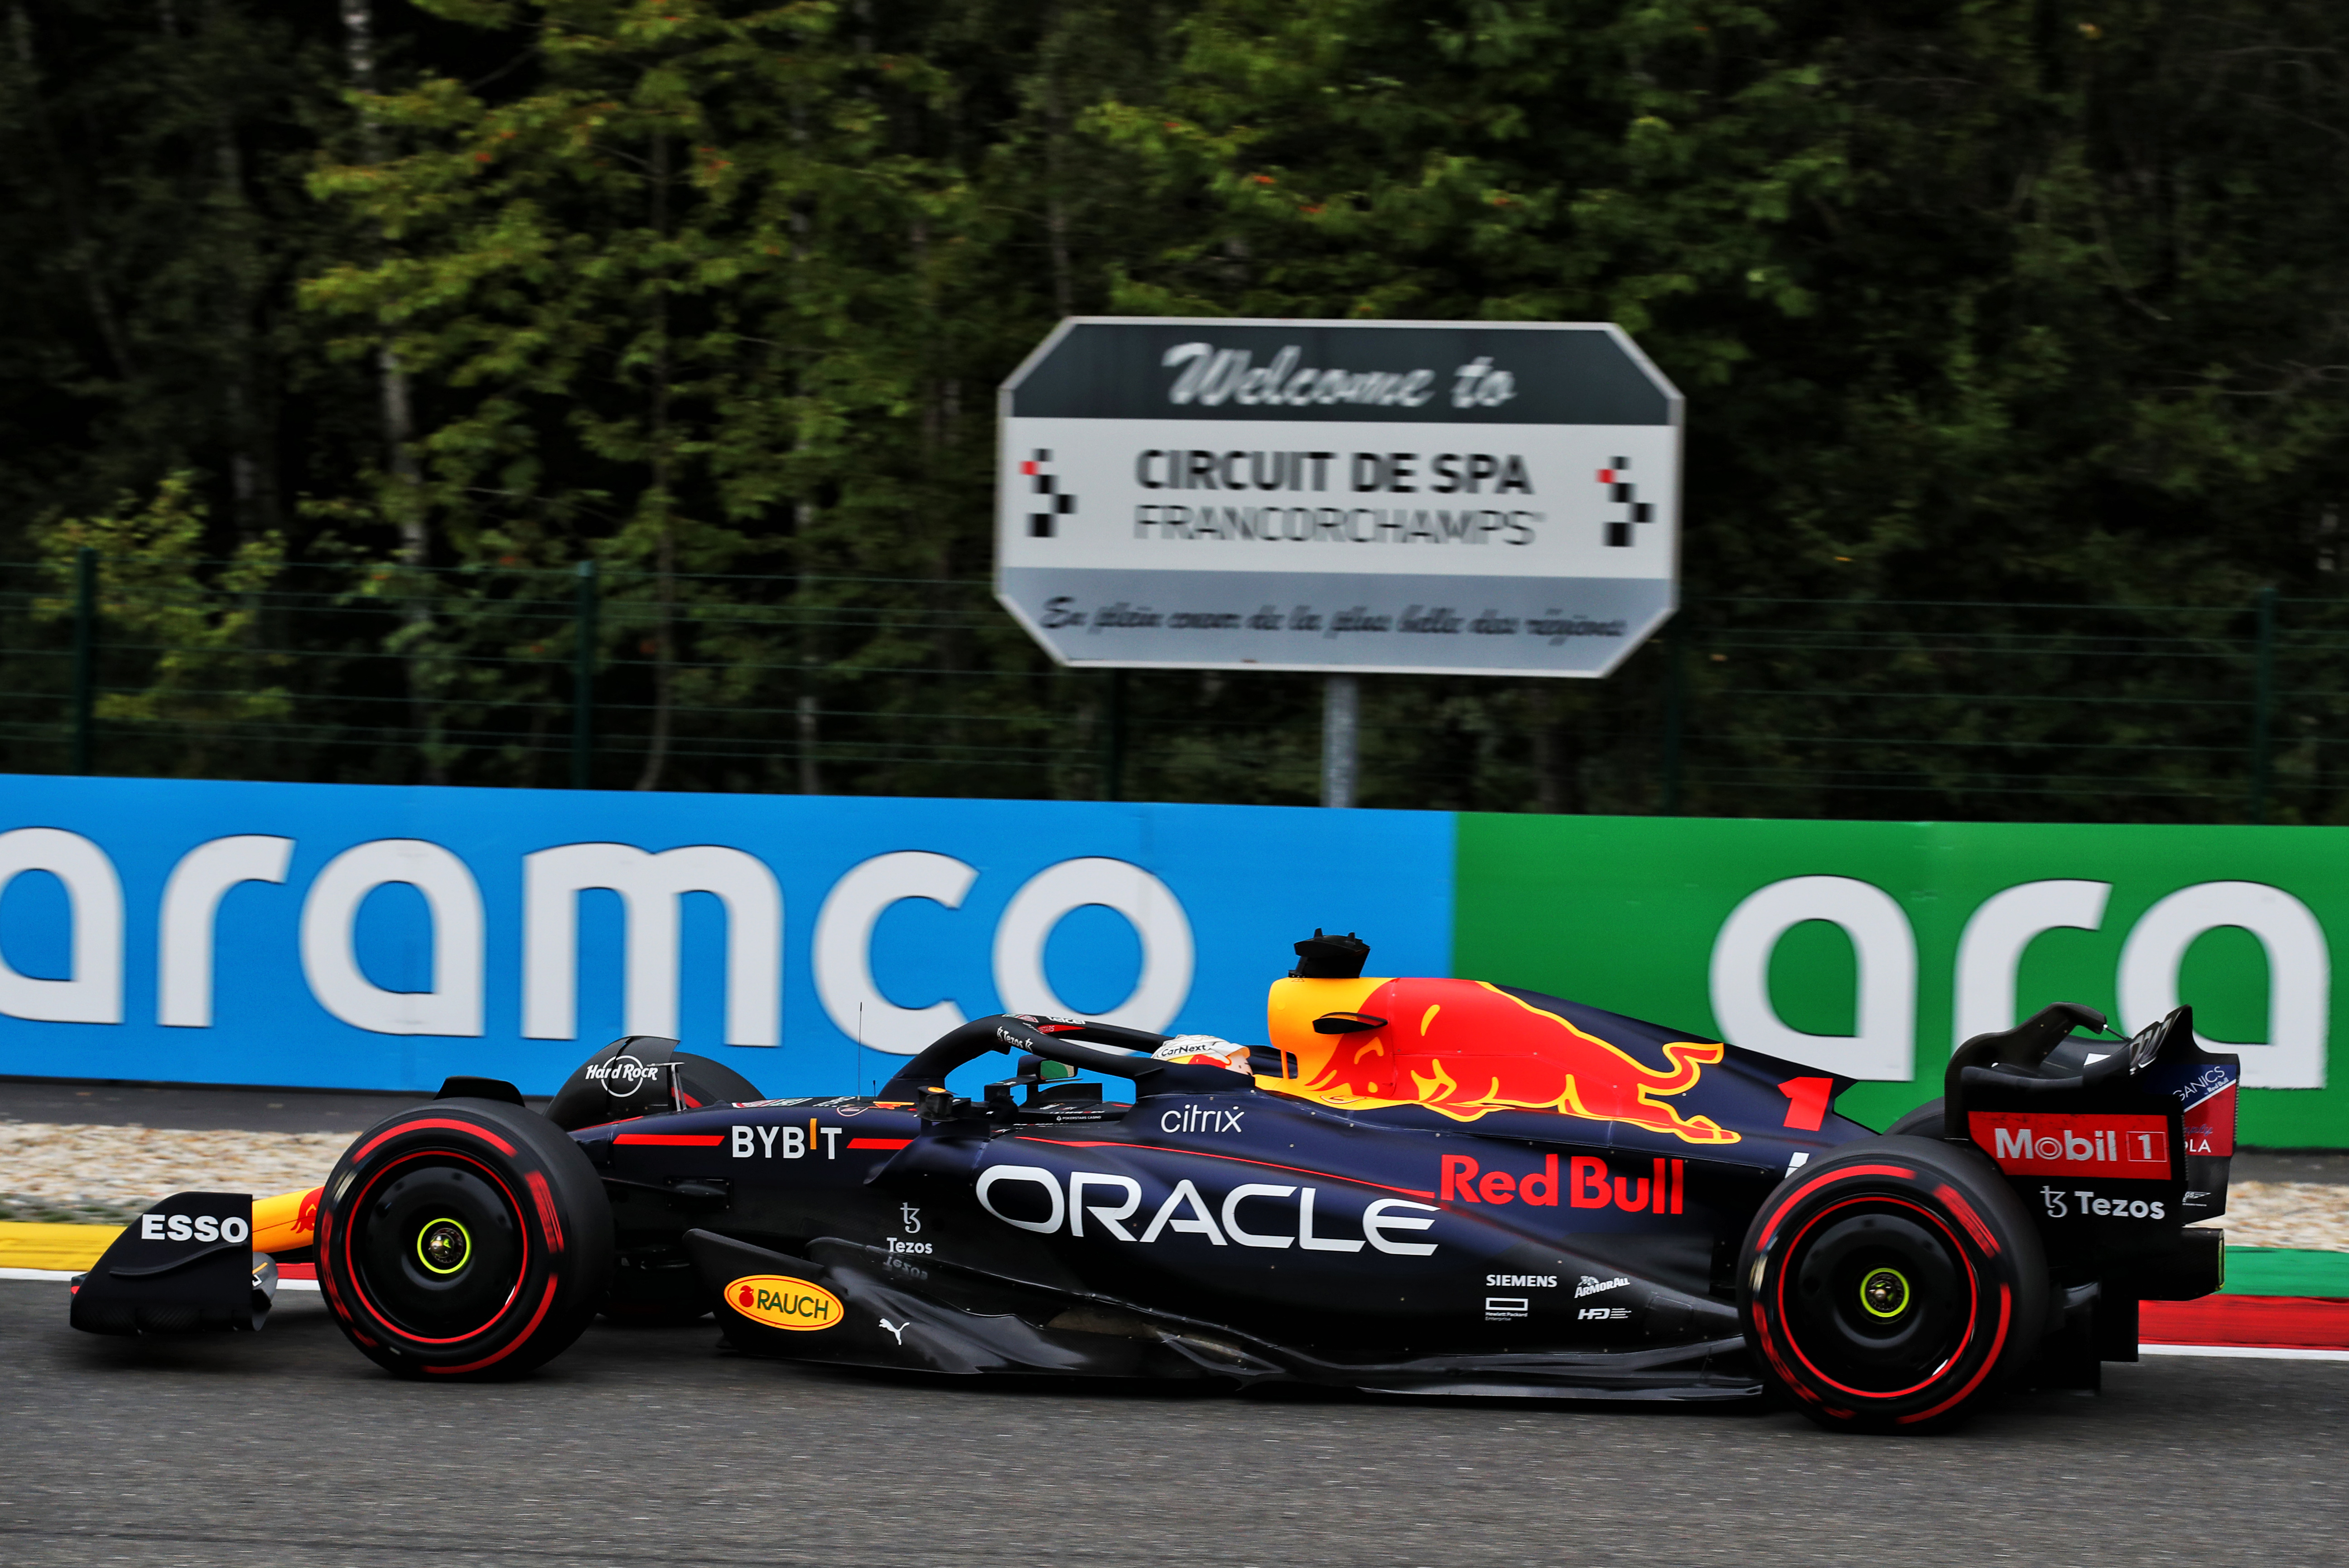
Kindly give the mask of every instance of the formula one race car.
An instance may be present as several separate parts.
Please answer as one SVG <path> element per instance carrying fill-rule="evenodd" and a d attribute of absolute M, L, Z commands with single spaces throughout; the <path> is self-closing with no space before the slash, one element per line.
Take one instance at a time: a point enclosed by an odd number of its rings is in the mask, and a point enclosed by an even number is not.
<path fill-rule="evenodd" d="M 433 1105 L 390 1116 L 355 1141 L 319 1189 L 268 1200 L 181 1193 L 142 1219 L 77 1286 L 73 1322 L 95 1332 L 259 1326 L 276 1262 L 313 1261 L 326 1303 L 357 1349 L 394 1373 L 427 1377 L 511 1376 L 568 1346 L 598 1310 L 638 1322 L 717 1314 L 729 1342 L 754 1355 L 936 1373 L 1301 1382 L 1415 1394 L 1735 1400 L 1779 1386 L 1824 1425 L 1908 1430 L 1950 1423 L 2017 1373 L 2045 1386 L 2095 1387 L 2100 1361 L 2135 1359 L 2138 1301 L 2204 1295 L 2220 1283 L 2221 1232 L 2186 1225 L 2223 1212 L 2239 1064 L 2199 1050 L 2184 1008 L 2123 1042 L 2088 1008 L 2062 1003 L 1955 1053 L 1940 1100 L 1878 1134 L 1832 1110 L 1849 1080 L 1534 992 L 1466 980 L 1363 978 L 1364 943 L 1317 932 L 1270 993 L 1268 1047 L 1028 1015 L 972 1021 L 916 1054 L 875 1096 L 768 1100 L 728 1068 L 645 1036 L 619 1040 L 579 1068 L 542 1116 L 504 1083 L 452 1078 Z M 991 1051 L 1013 1054 L 1017 1069 L 970 1100 L 944 1088 L 948 1073 Z M 1116 1100 L 1078 1069 L 1132 1086 Z"/>

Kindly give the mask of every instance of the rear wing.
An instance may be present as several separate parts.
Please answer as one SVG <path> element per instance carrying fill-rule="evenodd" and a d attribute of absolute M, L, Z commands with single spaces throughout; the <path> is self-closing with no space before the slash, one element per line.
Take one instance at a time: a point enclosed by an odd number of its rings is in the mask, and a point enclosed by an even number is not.
<path fill-rule="evenodd" d="M 1999 1167 L 2042 1229 L 2057 1284 L 2101 1282 L 2107 1293 L 2158 1301 L 2190 1299 L 2214 1292 L 2223 1281 L 2223 1231 L 2195 1224 L 2224 1213 L 2240 1071 L 2238 1056 L 2204 1052 L 2193 1032 L 2190 1008 L 2180 1008 L 2127 1040 L 2075 1034 L 2079 1025 L 2103 1031 L 2105 1019 L 2092 1009 L 2059 1002 L 2013 1029 L 1969 1040 L 1953 1056 L 1945 1081 L 1945 1137 L 1974 1144 Z"/>

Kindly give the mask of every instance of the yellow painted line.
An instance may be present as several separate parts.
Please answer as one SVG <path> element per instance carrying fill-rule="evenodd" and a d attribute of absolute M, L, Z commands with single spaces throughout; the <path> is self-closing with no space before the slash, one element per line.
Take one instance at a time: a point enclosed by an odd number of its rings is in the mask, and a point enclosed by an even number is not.
<path fill-rule="evenodd" d="M 81 1272 L 89 1269 L 125 1227 L 108 1225 L 0 1221 L 0 1267 Z"/>

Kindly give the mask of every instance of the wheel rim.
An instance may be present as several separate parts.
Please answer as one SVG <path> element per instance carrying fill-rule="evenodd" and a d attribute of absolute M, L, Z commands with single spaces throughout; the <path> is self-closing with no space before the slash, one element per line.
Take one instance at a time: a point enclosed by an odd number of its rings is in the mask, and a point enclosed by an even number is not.
<path fill-rule="evenodd" d="M 388 1326 L 417 1341 L 443 1344 L 463 1340 L 490 1326 L 515 1298 L 527 1262 L 529 1248 L 512 1196 L 489 1169 L 460 1154 L 433 1152 L 408 1157 L 379 1172 L 353 1207 L 347 1246 L 355 1283 Z"/>
<path fill-rule="evenodd" d="M 1937 1214 L 1919 1205 L 1893 1199 L 1860 1199 L 1835 1205 L 1810 1220 L 1787 1243 L 1779 1285 L 1780 1313 L 1790 1345 L 1814 1373 L 1842 1392 L 1878 1399 L 1898 1397 L 1931 1386 L 1963 1354 L 1973 1334 L 1979 1293 L 1974 1271 L 1956 1236 Z"/>

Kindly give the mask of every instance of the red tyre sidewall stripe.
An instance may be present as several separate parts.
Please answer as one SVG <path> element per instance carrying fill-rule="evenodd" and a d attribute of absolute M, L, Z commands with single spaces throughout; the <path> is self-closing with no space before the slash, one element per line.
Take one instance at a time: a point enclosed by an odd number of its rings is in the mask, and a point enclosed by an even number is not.
<path fill-rule="evenodd" d="M 1980 1367 L 1962 1387 L 1941 1403 L 1924 1411 L 1899 1417 L 1900 1424 L 1910 1424 L 1929 1419 L 1948 1410 L 1967 1398 L 1982 1382 L 1995 1367 L 2010 1328 L 2013 1306 L 2011 1287 L 2002 1282 L 1999 1287 L 2000 1314 L 1997 1327 L 1988 1354 Z"/>
<path fill-rule="evenodd" d="M 446 1130 L 464 1133 L 480 1138 L 510 1158 L 518 1154 L 515 1146 L 476 1124 L 451 1118 L 436 1117 L 418 1119 L 387 1129 L 353 1153 L 350 1159 L 355 1167 L 386 1141 L 409 1132 L 420 1130 Z"/>
<path fill-rule="evenodd" d="M 360 1284 L 352 1252 L 354 1231 L 345 1225 L 339 1260 L 359 1309 L 387 1337 L 414 1345 L 441 1346 L 462 1345 L 492 1333 L 515 1305 L 530 1271 L 530 1250 L 525 1211 L 509 1186 L 484 1164 L 455 1150 L 426 1149 L 393 1158 L 369 1177 L 349 1207 L 355 1210 L 362 1208 L 367 1197 L 386 1176 L 411 1159 L 435 1155 L 469 1163 L 494 1184 L 523 1227 L 523 1255 L 513 1291 L 489 1321 L 472 1332 L 448 1339 L 435 1339 L 416 1335 L 398 1327 L 391 1319 L 369 1300 Z M 370 1143 L 370 1148 L 383 1141 L 379 1138 Z M 468 1124 L 446 1124 L 463 1127 Z"/>
<path fill-rule="evenodd" d="M 1801 1384 L 1780 1355 L 1765 1311 L 1757 1301 L 1753 1310 L 1754 1328 L 1764 1357 L 1784 1385 L 1801 1397 L 1814 1403 L 1820 1402 L 1817 1395 Z"/>
<path fill-rule="evenodd" d="M 317 1278 L 330 1308 L 341 1321 L 348 1322 L 348 1314 L 345 1307 L 330 1265 L 332 1257 L 333 1215 L 322 1201 L 313 1236 L 316 1256 L 324 1266 L 317 1268 Z"/>
<path fill-rule="evenodd" d="M 530 1190 L 544 1231 L 550 1254 L 559 1256 L 564 1249 L 561 1224 L 549 1183 L 542 1172 L 533 1170 L 525 1172 L 525 1183 Z"/>
<path fill-rule="evenodd" d="M 1963 1358 L 1976 1334 L 1982 1290 L 1973 1263 L 1956 1232 L 1942 1218 L 1915 1200 L 1878 1194 L 1849 1197 L 1829 1205 L 1809 1218 L 1785 1248 L 1775 1283 L 1775 1310 L 1782 1320 L 1790 1320 L 1785 1298 L 1794 1251 L 1810 1231 L 1837 1211 L 1861 1203 L 1881 1203 L 1909 1209 L 1924 1217 L 1951 1244 L 1951 1250 L 1965 1268 L 1970 1297 L 1966 1316 L 1966 1332 L 1958 1347 L 1924 1380 L 1903 1389 L 1874 1392 L 1848 1386 L 1826 1375 L 1803 1353 L 1797 1336 L 1789 1329 L 1785 1335 L 1786 1346 L 1814 1378 L 1838 1392 L 1877 1405 L 1913 1396 L 1925 1389 Z M 2000 1341 L 2004 1335 L 2005 1303 L 2002 1285 Z"/>
<path fill-rule="evenodd" d="M 1798 1189 L 1782 1202 L 1764 1223 L 1757 1245 L 1758 1251 L 1768 1248 L 1779 1224 L 1789 1210 L 1822 1187 L 1836 1181 L 1867 1176 L 1889 1176 L 1903 1179 L 1914 1179 L 1916 1173 L 1912 1168 L 1889 1165 L 1863 1165 L 1846 1167 L 1823 1174 Z"/>
<path fill-rule="evenodd" d="M 2002 1250 L 1994 1235 L 1974 1211 L 1971 1204 L 1956 1189 L 1945 1183 L 1935 1188 L 1934 1196 L 1948 1205 L 1976 1242 L 1987 1258 L 1996 1258 Z"/>
<path fill-rule="evenodd" d="M 519 1334 L 512 1336 L 505 1345 L 481 1360 L 457 1366 L 426 1366 L 426 1372 L 441 1375 L 460 1375 L 477 1371 L 505 1358 L 528 1342 L 533 1333 L 550 1309 L 560 1284 L 559 1277 L 550 1276 L 545 1291 L 536 1311 Z"/>

